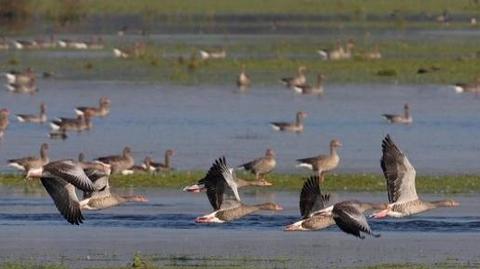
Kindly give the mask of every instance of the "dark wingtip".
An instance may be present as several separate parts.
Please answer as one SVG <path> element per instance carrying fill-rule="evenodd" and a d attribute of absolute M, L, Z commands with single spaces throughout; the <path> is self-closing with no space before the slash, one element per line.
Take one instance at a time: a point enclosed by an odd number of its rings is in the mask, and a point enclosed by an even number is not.
<path fill-rule="evenodd" d="M 376 238 L 382 237 L 381 236 L 381 234 L 373 234 L 372 232 L 372 236 Z"/>

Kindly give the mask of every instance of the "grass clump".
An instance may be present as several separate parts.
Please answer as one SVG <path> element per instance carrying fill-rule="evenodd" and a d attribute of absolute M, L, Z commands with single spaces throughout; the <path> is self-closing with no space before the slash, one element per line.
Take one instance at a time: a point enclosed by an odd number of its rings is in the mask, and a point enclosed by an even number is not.
<path fill-rule="evenodd" d="M 200 179 L 205 176 L 205 172 L 199 171 L 174 171 L 174 172 L 158 174 L 138 174 L 125 176 L 121 175 L 114 175 L 110 180 L 112 186 L 118 188 L 136 187 L 141 188 L 165 188 L 181 190 L 185 186 L 195 183 Z M 458 175 L 438 176 L 418 175 L 416 181 L 417 191 L 420 193 L 440 193 L 444 194 L 465 193 L 475 193 L 480 192 L 480 177 L 473 175 Z M 382 175 L 370 174 L 335 174 L 326 176 L 323 188 L 327 191 L 371 192 L 386 192 L 385 181 Z M 309 175 L 293 174 L 274 174 L 267 177 L 268 181 L 274 184 L 271 189 L 275 190 L 292 191 L 299 191 L 303 185 L 304 179 Z M 0 186 L 10 187 L 20 187 L 24 188 L 26 192 L 34 192 L 41 189 L 41 184 L 37 181 L 32 181 L 26 182 L 20 175 L 0 175 Z M 243 179 L 252 179 L 251 175 L 243 173 L 237 175 Z"/>

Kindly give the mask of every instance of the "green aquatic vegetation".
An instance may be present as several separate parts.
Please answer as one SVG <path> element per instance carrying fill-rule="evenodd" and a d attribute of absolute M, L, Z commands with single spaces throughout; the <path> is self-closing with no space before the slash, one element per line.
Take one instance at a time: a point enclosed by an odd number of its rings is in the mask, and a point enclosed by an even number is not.
<path fill-rule="evenodd" d="M 480 7 L 476 1 L 466 0 L 451 1 L 447 0 L 426 0 L 422 1 L 410 0 L 397 1 L 367 0 L 360 1 L 350 0 L 326 0 L 317 4 L 313 1 L 275 0 L 264 0 L 259 2 L 255 0 L 230 1 L 200 0 L 165 0 L 161 1 L 149 0 L 105 0 L 101 1 L 89 0 L 84 0 L 81 9 L 88 14 L 125 14 L 140 13 L 153 15 L 158 14 L 203 14 L 207 17 L 212 17 L 219 14 L 269 14 L 273 13 L 280 14 L 346 14 L 357 20 L 365 20 L 368 14 L 388 14 L 395 11 L 400 18 L 405 14 L 437 14 L 443 12 L 446 8 L 450 13 L 474 14 L 480 12 Z M 41 14 L 57 10 L 60 5 L 54 0 L 31 0 L 31 6 Z"/>
<path fill-rule="evenodd" d="M 97 80 L 158 81 L 167 81 L 174 84 L 194 85 L 203 84 L 233 84 L 242 64 L 245 64 L 253 82 L 253 88 L 257 85 L 279 85 L 279 77 L 292 75 L 299 65 L 306 65 L 308 69 L 307 76 L 313 79 L 320 70 L 327 78 L 326 84 L 339 83 L 372 83 L 451 84 L 461 81 L 470 81 L 480 73 L 480 51 L 477 45 L 477 40 L 442 40 L 435 42 L 427 42 L 396 40 L 376 42 L 373 38 L 358 39 L 354 59 L 338 61 L 322 61 L 316 52 L 321 48 L 332 48 L 335 42 L 318 40 L 310 38 L 300 41 L 294 38 L 282 40 L 273 37 L 263 42 L 254 42 L 246 40 L 240 40 L 223 44 L 219 41 L 209 44 L 206 49 L 224 47 L 227 52 L 227 58 L 203 61 L 198 56 L 199 48 L 182 42 L 166 44 L 147 44 L 145 54 L 140 57 L 129 59 L 119 59 L 107 57 L 89 58 L 87 62 L 83 57 L 68 57 L 51 59 L 48 55 L 50 50 L 45 50 L 45 54 L 28 51 L 6 51 L 6 59 L 15 59 L 16 69 L 22 69 L 29 66 L 41 71 L 48 65 L 50 71 L 69 79 Z M 384 58 L 378 60 L 364 60 L 362 54 L 373 49 L 377 44 Z M 0 68 L 12 69 L 11 63 L 7 60 L 0 63 Z M 429 70 L 421 74 L 417 73 L 419 69 Z M 93 51 L 90 53 L 105 53 L 105 51 Z M 241 57 L 230 55 L 242 55 Z"/>
<path fill-rule="evenodd" d="M 128 188 L 132 187 L 145 188 L 165 188 L 181 190 L 185 186 L 195 183 L 205 175 L 205 172 L 199 171 L 174 171 L 174 172 L 158 174 L 137 174 L 125 176 L 121 175 L 113 175 L 110 181 L 112 186 L 118 188 Z M 440 176 L 418 175 L 416 181 L 417 189 L 419 193 L 443 193 L 447 194 L 462 193 L 473 193 L 480 192 L 480 177 L 475 175 L 456 175 Z M 333 174 L 326 177 L 322 188 L 326 191 L 372 192 L 386 192 L 385 181 L 382 175 L 376 174 Z M 304 180 L 310 174 L 272 174 L 266 178 L 274 185 L 268 188 L 274 190 L 295 191 L 301 190 Z M 20 175 L 0 175 L 0 186 L 9 187 L 20 187 L 24 188 L 25 192 L 34 193 L 41 191 L 41 184 L 36 180 L 26 182 Z M 238 176 L 247 180 L 252 179 L 251 175 L 244 173 L 238 173 Z"/>

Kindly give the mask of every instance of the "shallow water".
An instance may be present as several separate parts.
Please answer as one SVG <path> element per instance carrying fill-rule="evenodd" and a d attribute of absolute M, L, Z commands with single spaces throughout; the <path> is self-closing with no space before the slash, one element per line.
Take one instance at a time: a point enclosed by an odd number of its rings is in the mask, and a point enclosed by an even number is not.
<path fill-rule="evenodd" d="M 454 259 L 458 262 L 479 263 L 477 252 L 473 247 L 480 238 L 480 213 L 476 207 L 480 201 L 477 196 L 454 196 L 462 205 L 458 208 L 440 209 L 405 219 L 370 220 L 371 228 L 383 236 L 378 239 L 369 238 L 360 240 L 344 234 L 334 227 L 318 232 L 288 233 L 281 231 L 284 226 L 298 219 L 298 198 L 295 192 L 275 192 L 251 189 L 241 193 L 245 203 L 259 203 L 267 201 L 276 201 L 286 209 L 278 214 L 264 213 L 249 216 L 228 224 L 194 224 L 194 218 L 211 210 L 204 194 L 193 194 L 170 190 L 116 190 L 121 193 L 142 193 L 150 199 L 149 204 L 129 205 L 96 212 L 85 212 L 85 223 L 78 227 L 67 224 L 58 213 L 49 197 L 43 192 L 25 194 L 21 188 L 0 188 L 0 241 L 0 260 L 16 260 L 20 258 L 37 262 L 57 262 L 61 260 L 76 267 L 126 264 L 137 250 L 144 255 L 156 257 L 159 264 L 169 264 L 175 256 L 188 257 L 185 262 L 200 263 L 206 257 L 231 260 L 248 258 L 249 262 L 269 267 L 273 265 L 319 267 L 328 265 L 343 266 L 353 266 L 383 263 L 387 256 L 389 263 L 430 263 Z M 374 201 L 384 201 L 385 195 L 381 193 L 341 193 L 333 194 L 333 200 L 355 199 Z M 463 240 L 454 249 L 450 245 L 450 240 Z M 442 197 L 425 195 L 424 199 L 438 199 Z"/>
<path fill-rule="evenodd" d="M 307 172 L 295 167 L 295 159 L 328 152 L 328 142 L 334 137 L 339 138 L 344 145 L 340 150 L 342 162 L 338 172 L 380 172 L 379 164 L 381 140 L 388 132 L 408 155 L 420 174 L 459 173 L 474 173 L 479 171 L 477 163 L 470 161 L 478 157 L 480 145 L 474 134 L 480 130 L 479 105 L 480 99 L 472 95 L 459 95 L 447 86 L 426 85 L 327 85 L 325 97 L 298 96 L 279 85 L 258 85 L 245 94 L 237 93 L 232 85 L 176 86 L 159 83 L 133 83 L 117 81 L 94 81 L 44 80 L 39 82 L 40 92 L 34 96 L 12 94 L 5 91 L 0 91 L 0 107 L 8 107 L 12 113 L 35 113 L 40 102 L 47 102 L 49 119 L 58 116 L 74 116 L 73 108 L 80 105 L 96 105 L 100 96 L 109 96 L 113 102 L 109 117 L 94 120 L 94 127 L 91 131 L 79 134 L 72 133 L 66 141 L 48 140 L 49 125 L 19 124 L 12 115 L 11 124 L 0 146 L 0 163 L 6 164 L 7 159 L 37 154 L 42 142 L 49 142 L 51 159 L 66 158 L 75 158 L 81 150 L 90 158 L 119 153 L 126 144 L 131 146 L 139 163 L 147 153 L 156 159 L 163 160 L 163 153 L 168 147 L 176 150 L 172 164 L 178 169 L 207 169 L 214 158 L 225 154 L 233 166 L 262 155 L 267 147 L 275 148 L 278 156 L 278 171 Z M 300 110 L 307 111 L 305 132 L 301 135 L 274 132 L 268 124 L 272 121 L 293 121 L 295 112 Z M 410 102 L 414 123 L 409 126 L 389 125 L 379 116 L 383 113 L 401 113 L 404 102 Z M 13 171 L 3 166 L 2 171 Z"/>

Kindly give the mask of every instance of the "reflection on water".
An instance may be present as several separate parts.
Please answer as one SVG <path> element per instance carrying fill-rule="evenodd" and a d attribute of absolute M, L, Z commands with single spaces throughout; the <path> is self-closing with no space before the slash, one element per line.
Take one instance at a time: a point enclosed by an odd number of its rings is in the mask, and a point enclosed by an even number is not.
<path fill-rule="evenodd" d="M 66 141 L 54 141 L 47 138 L 50 126 L 19 124 L 12 115 L 10 126 L 0 147 L 0 164 L 9 159 L 38 153 L 40 144 L 49 141 L 52 159 L 63 158 L 75 158 L 81 150 L 90 158 L 119 152 L 126 144 L 132 147 L 137 161 L 141 161 L 147 153 L 158 159 L 163 159 L 164 150 L 171 148 L 176 150 L 172 164 L 178 169 L 206 169 L 214 159 L 225 153 L 232 165 L 236 165 L 263 154 L 267 147 L 273 147 L 278 155 L 278 171 L 305 172 L 295 168 L 295 159 L 327 152 L 328 141 L 337 136 L 342 142 L 340 172 L 379 172 L 380 143 L 383 136 L 389 133 L 407 154 L 419 173 L 478 173 L 478 165 L 471 159 L 477 159 L 480 146 L 474 134 L 480 130 L 479 105 L 480 100 L 472 95 L 458 95 L 449 87 L 432 85 L 326 85 L 326 95 L 320 98 L 295 95 L 281 86 L 255 86 L 245 94 L 237 94 L 233 85 L 175 86 L 162 84 L 134 83 L 114 81 L 69 81 L 49 80 L 40 82 L 40 93 L 35 96 L 15 95 L 0 90 L 0 107 L 8 107 L 13 113 L 35 113 L 38 109 L 38 104 L 42 101 L 47 103 L 49 117 L 74 115 L 73 108 L 80 105 L 96 105 L 100 96 L 109 96 L 112 100 L 111 114 L 107 118 L 93 120 L 94 129 L 89 132 L 78 134 L 72 133 Z M 269 125 L 270 121 L 288 121 L 294 119 L 294 115 L 299 109 L 307 112 L 305 132 L 299 135 L 274 132 Z M 409 126 L 388 125 L 379 116 L 384 113 L 401 113 L 404 102 L 410 102 L 414 123 Z"/>

